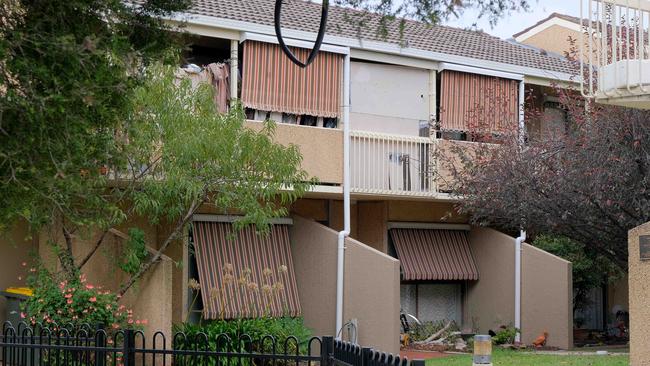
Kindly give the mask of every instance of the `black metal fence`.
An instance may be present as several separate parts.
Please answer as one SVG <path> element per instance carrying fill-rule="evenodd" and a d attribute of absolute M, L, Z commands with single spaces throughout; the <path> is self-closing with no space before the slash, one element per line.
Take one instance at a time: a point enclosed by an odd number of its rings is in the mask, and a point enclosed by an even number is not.
<path fill-rule="evenodd" d="M 190 335 L 180 332 L 169 338 L 162 332 L 155 332 L 148 341 L 141 330 L 124 329 L 108 332 L 103 329 L 94 329 L 89 326 L 76 327 L 72 326 L 61 327 L 55 325 L 30 327 L 23 323 L 15 327 L 7 323 L 3 327 L 0 339 L 1 366 L 39 366 L 43 365 L 64 366 L 153 366 L 161 365 L 200 366 L 396 366 L 424 366 L 424 361 L 418 360 L 409 362 L 406 358 L 402 358 L 328 337 L 315 337 L 303 342 L 292 336 L 282 339 L 266 336 L 256 339 L 246 334 L 234 339 L 225 334 L 212 336 L 202 333 Z"/>

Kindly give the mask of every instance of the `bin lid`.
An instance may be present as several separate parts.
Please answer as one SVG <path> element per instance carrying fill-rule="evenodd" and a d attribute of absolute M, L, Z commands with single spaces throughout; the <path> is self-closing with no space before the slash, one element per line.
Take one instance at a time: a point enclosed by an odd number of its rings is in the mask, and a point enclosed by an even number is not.
<path fill-rule="evenodd" d="M 14 295 L 19 295 L 13 297 L 29 297 L 33 296 L 33 289 L 32 289 L 28 287 L 9 287 L 7 288 L 6 288 L 3 294 L 4 295 L 8 297 Z"/>

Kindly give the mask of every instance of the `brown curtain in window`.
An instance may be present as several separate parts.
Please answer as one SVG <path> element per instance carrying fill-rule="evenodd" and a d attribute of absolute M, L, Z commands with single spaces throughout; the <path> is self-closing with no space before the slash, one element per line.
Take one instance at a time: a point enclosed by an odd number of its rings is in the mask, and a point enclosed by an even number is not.
<path fill-rule="evenodd" d="M 500 133 L 514 132 L 518 125 L 518 81 L 482 75 L 445 70 L 441 74 L 440 125 L 442 130 L 451 131 L 470 131 Z"/>
<path fill-rule="evenodd" d="M 339 117 L 341 100 L 342 55 L 320 51 L 311 65 L 301 68 L 289 60 L 278 45 L 254 41 L 245 41 L 243 49 L 243 65 L 241 99 L 244 106 L 260 110 L 327 117 Z M 293 53 L 301 60 L 307 60 L 309 50 L 300 48 L 292 48 Z"/>

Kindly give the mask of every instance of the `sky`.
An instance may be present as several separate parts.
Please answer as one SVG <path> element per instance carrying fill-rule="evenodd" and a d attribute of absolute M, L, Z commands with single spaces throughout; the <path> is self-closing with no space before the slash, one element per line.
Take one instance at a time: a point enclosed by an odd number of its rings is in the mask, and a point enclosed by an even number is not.
<path fill-rule="evenodd" d="M 491 28 L 487 19 L 481 19 L 477 21 L 478 15 L 477 11 L 465 11 L 463 15 L 458 19 L 453 19 L 444 23 L 446 25 L 463 28 L 470 27 L 476 22 L 477 28 L 501 38 L 508 39 L 514 34 L 532 25 L 545 18 L 553 12 L 557 12 L 569 15 L 578 16 L 580 12 L 579 5 L 581 0 L 531 0 L 531 8 L 529 12 L 521 12 L 515 13 L 502 17 L 494 28 Z"/>

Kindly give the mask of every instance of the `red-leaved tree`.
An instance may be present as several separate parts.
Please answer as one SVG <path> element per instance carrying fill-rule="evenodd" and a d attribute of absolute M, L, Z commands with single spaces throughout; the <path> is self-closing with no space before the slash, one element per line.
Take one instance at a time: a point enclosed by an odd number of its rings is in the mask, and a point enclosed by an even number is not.
<path fill-rule="evenodd" d="M 588 103 L 573 90 L 557 89 L 560 103 L 567 113 L 569 122 L 566 131 L 559 130 L 539 138 L 529 138 L 523 145 L 514 130 L 509 136 L 501 136 L 496 144 L 477 144 L 470 150 L 460 146 L 444 150 L 438 157 L 438 169 L 447 172 L 445 184 L 459 199 L 459 209 L 470 214 L 474 224 L 494 226 L 506 230 L 526 229 L 530 234 L 549 233 L 568 237 L 609 260 L 623 270 L 627 269 L 627 230 L 650 220 L 650 112 Z M 527 119 L 543 118 L 539 111 L 527 110 Z"/>

